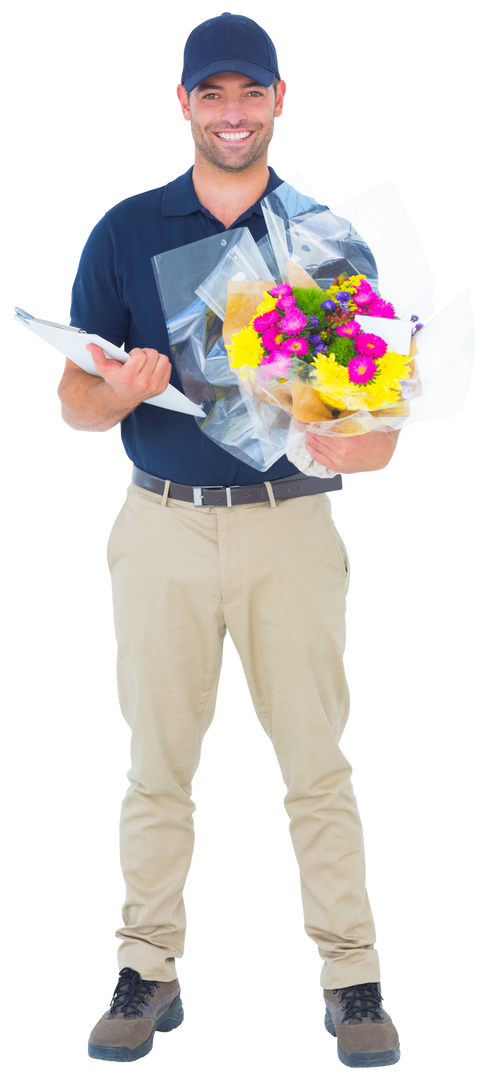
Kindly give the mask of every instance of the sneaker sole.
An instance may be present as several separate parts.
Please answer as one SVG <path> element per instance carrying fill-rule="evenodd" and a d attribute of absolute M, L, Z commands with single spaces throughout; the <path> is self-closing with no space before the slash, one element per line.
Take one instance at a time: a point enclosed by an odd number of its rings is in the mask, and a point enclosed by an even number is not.
<path fill-rule="evenodd" d="M 139 1046 L 133 1049 L 126 1047 L 111 1047 L 88 1043 L 88 1055 L 93 1058 L 111 1061 L 134 1061 L 146 1055 L 152 1050 L 154 1035 L 157 1031 L 168 1032 L 180 1026 L 184 1018 L 184 1012 L 180 996 L 178 996 L 169 1009 L 163 1014 L 147 1040 Z"/>

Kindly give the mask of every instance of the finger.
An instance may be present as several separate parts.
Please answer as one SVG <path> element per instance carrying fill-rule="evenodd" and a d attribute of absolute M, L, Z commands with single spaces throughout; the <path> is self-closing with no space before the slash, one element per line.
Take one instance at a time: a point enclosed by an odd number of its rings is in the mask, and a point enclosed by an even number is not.
<path fill-rule="evenodd" d="M 141 353 L 143 356 L 144 361 L 145 359 L 145 352 L 142 348 L 136 347 L 129 351 L 129 358 L 131 358 L 135 359 L 140 358 Z"/>
<path fill-rule="evenodd" d="M 100 346 L 99 346 L 94 343 L 87 343 L 86 348 L 93 356 L 96 354 L 101 354 L 101 356 L 105 356 L 104 355 L 103 351 Z"/>
<path fill-rule="evenodd" d="M 103 350 L 101 347 L 93 343 L 88 343 L 86 346 L 87 351 L 91 353 L 93 360 L 103 363 L 107 359 Z"/>
<path fill-rule="evenodd" d="M 118 367 L 122 366 L 120 361 L 106 357 L 103 349 L 93 343 L 89 343 L 85 348 L 90 352 L 95 363 L 101 366 L 110 365 L 117 365 Z"/>

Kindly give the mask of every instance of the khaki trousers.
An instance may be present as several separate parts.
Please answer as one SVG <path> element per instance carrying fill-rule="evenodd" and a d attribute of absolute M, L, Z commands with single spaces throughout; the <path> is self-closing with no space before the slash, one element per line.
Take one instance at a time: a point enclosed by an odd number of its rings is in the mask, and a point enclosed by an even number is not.
<path fill-rule="evenodd" d="M 350 780 L 351 767 L 338 747 L 350 707 L 343 663 L 348 575 L 346 551 L 332 521 L 329 498 L 322 494 L 242 507 L 202 508 L 153 494 L 132 484 L 109 539 L 108 556 L 113 584 L 114 615 L 118 649 L 118 679 L 121 710 L 132 731 L 130 783 L 121 811 L 121 862 L 127 889 L 118 966 L 131 966 L 147 979 L 172 980 L 175 976 L 175 959 L 183 955 L 185 924 L 183 889 L 190 865 L 194 844 L 192 782 L 199 761 L 202 739 L 213 717 L 226 628 L 239 652 L 258 718 L 272 741 L 287 789 L 285 801 L 291 836 L 300 871 L 306 933 L 316 942 L 323 964 L 321 986 L 331 989 L 380 979 L 373 921 L 366 890 L 362 827 Z"/>

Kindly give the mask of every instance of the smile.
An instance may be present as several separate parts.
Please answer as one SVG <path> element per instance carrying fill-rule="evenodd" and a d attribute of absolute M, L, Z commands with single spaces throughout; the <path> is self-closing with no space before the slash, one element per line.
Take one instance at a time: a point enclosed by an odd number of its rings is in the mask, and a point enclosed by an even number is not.
<path fill-rule="evenodd" d="M 241 131 L 237 132 L 219 132 L 215 133 L 220 139 L 224 139 L 226 141 L 240 141 L 250 136 L 253 133 L 249 131 Z"/>

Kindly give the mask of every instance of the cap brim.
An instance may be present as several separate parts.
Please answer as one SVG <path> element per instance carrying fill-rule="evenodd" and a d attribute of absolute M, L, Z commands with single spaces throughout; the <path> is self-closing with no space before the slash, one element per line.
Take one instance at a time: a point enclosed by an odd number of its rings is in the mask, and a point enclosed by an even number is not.
<path fill-rule="evenodd" d="M 259 83 L 260 86 L 271 86 L 276 76 L 267 68 L 262 68 L 255 64 L 244 64 L 245 69 L 243 72 L 241 63 L 237 60 L 222 59 L 218 62 L 211 64 L 207 64 L 194 73 L 190 78 L 186 80 L 185 87 L 187 94 L 190 94 L 192 90 L 211 75 L 224 75 L 224 71 L 231 71 L 236 75 L 243 75 L 248 79 L 252 79 Z"/>

